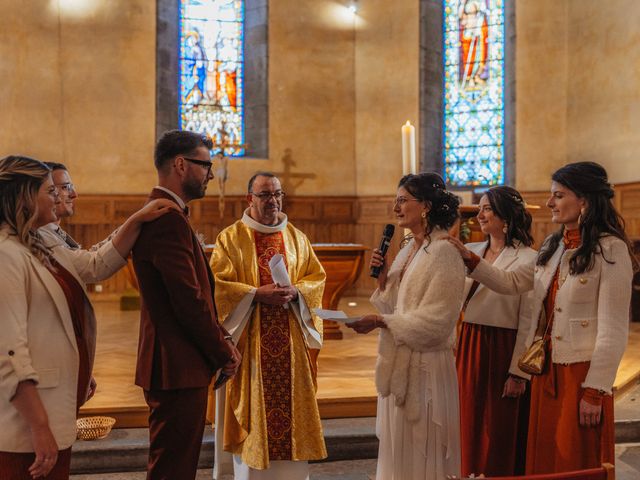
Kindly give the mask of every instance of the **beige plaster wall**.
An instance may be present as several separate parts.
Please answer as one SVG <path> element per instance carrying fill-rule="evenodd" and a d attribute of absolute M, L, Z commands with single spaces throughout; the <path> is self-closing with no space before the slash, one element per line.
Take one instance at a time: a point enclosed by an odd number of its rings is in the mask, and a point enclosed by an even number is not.
<path fill-rule="evenodd" d="M 550 174 L 567 159 L 567 90 L 568 66 L 567 53 L 568 3 L 564 0 L 538 0 L 534 2 L 527 0 L 519 0 L 516 5 L 516 187 L 522 190 L 548 190 Z"/>
<path fill-rule="evenodd" d="M 517 77 L 517 130 L 516 149 L 517 187 L 523 190 L 544 190 L 549 188 L 549 176 L 559 166 L 569 162 L 585 160 L 597 161 L 606 167 L 613 182 L 630 182 L 640 180 L 640 162 L 636 154 L 640 149 L 640 135 L 636 126 L 640 123 L 640 81 L 640 32 L 637 28 L 637 19 L 640 14 L 640 3 L 633 0 L 613 0 L 606 2 L 595 0 L 539 0 L 535 2 L 518 0 L 516 13 L 517 29 L 516 71 Z"/>
<path fill-rule="evenodd" d="M 146 193 L 156 182 L 152 163 L 155 129 L 155 0 L 87 0 L 80 2 L 49 0 L 23 0 L 17 9 L 15 0 L 0 0 L 0 14 L 4 19 L 0 37 L 0 98 L 5 121 L 0 132 L 0 155 L 19 152 L 45 160 L 66 162 L 82 193 Z M 356 193 L 354 164 L 355 148 L 354 34 L 353 18 L 343 3 L 325 0 L 286 0 L 270 3 L 269 22 L 270 160 L 231 160 L 227 193 L 244 193 L 248 177 L 258 169 L 283 170 L 282 158 L 289 149 L 293 173 L 313 173 L 317 178 L 305 180 L 295 193 L 303 195 L 352 195 Z M 83 10 L 65 9 L 65 5 L 83 6 Z M 217 187 L 211 186 L 209 194 L 217 194 Z"/>
<path fill-rule="evenodd" d="M 0 34 L 0 102 L 3 112 L 3 127 L 0 131 L 0 154 L 23 153 L 44 160 L 65 162 L 72 171 L 74 180 L 82 191 L 96 193 L 146 191 L 153 182 L 153 176 L 148 166 L 154 140 L 155 50 L 155 2 L 148 0 L 125 0 L 70 2 L 35 0 L 0 0 L 0 14 L 4 21 Z M 78 7 L 65 9 L 69 5 Z"/>
<path fill-rule="evenodd" d="M 302 181 L 294 179 L 288 193 L 299 183 L 294 192 L 298 195 L 352 195 L 356 194 L 354 165 L 355 147 L 354 37 L 353 19 L 342 2 L 325 0 L 283 0 L 269 2 L 269 160 L 230 160 L 229 192 L 234 193 L 245 193 L 247 179 L 257 170 L 284 171 L 283 159 L 288 150 L 295 165 L 290 168 L 293 173 L 314 174 L 315 178 Z"/>
<path fill-rule="evenodd" d="M 637 26 L 640 15 L 640 2 L 633 0 L 614 0 L 605 2 L 594 0 L 571 0 L 569 10 L 569 51 L 568 60 L 570 75 L 568 86 L 569 98 L 567 113 L 567 144 L 569 161 L 592 160 L 603 164 L 607 169 L 612 181 L 618 183 L 640 180 L 640 52 L 640 31 Z"/>
<path fill-rule="evenodd" d="M 409 119 L 419 132 L 419 2 L 404 0 L 390 3 L 386 0 L 369 0 L 359 2 L 359 17 L 356 39 L 356 69 L 355 73 L 356 95 L 356 153 L 357 195 L 387 195 L 395 193 L 397 183 L 402 174 L 402 159 L 401 126 Z M 417 135 L 416 148 L 419 152 L 419 139 Z"/>
<path fill-rule="evenodd" d="M 362 0 L 356 20 L 348 14 L 344 3 L 330 0 L 282 0 L 270 3 L 269 24 L 270 159 L 231 161 L 228 193 L 243 193 L 247 177 L 257 169 L 283 170 L 282 157 L 290 150 L 293 173 L 316 174 L 296 188 L 299 195 L 363 195 L 392 194 L 401 171 L 400 126 L 409 119 L 419 128 L 419 2 L 411 0 L 394 1 L 392 15 L 386 0 Z M 155 103 L 155 0 L 88 0 L 81 2 L 33 0 L 0 0 L 0 12 L 4 20 L 0 35 L 0 100 L 4 120 L 0 135 L 0 155 L 17 152 L 68 164 L 81 191 L 92 193 L 144 193 L 156 182 L 150 158 L 154 143 Z M 640 137 L 634 128 L 639 122 L 640 31 L 634 26 L 640 7 L 635 0 L 536 0 L 517 0 L 516 72 L 517 78 L 516 184 L 521 190 L 547 190 L 549 174 L 564 162 L 591 158 L 606 165 L 614 182 L 640 180 L 640 169 L 634 153 L 640 150 Z M 84 12 L 59 7 L 67 5 L 83 5 Z"/>

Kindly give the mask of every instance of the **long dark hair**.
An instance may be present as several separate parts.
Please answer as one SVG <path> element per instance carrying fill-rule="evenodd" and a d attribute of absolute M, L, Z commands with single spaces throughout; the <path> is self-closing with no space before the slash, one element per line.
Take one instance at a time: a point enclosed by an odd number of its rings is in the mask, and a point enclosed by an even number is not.
<path fill-rule="evenodd" d="M 570 268 L 570 273 L 574 275 L 583 273 L 593 268 L 596 254 L 601 252 L 600 240 L 603 235 L 610 235 L 619 238 L 627 244 L 634 270 L 638 270 L 638 263 L 633 254 L 631 244 L 625 232 L 625 222 L 613 205 L 614 190 L 609 182 L 606 170 L 600 165 L 594 162 L 578 162 L 565 165 L 552 175 L 552 180 L 568 188 L 579 197 L 586 200 L 587 206 L 581 215 L 579 225 L 581 236 L 581 243 L 569 262 Z M 541 248 L 537 261 L 537 265 L 545 265 L 557 249 L 563 236 L 564 230 L 564 225 L 560 230 L 551 235 Z M 613 262 L 602 256 L 609 264 Z"/>
<path fill-rule="evenodd" d="M 505 246 L 514 247 L 514 241 L 518 241 L 527 247 L 533 245 L 533 238 L 531 232 L 532 218 L 531 214 L 527 211 L 524 200 L 519 192 L 513 188 L 508 186 L 499 186 L 491 188 L 485 192 L 491 207 L 496 216 L 506 223 L 507 230 L 505 236 Z"/>
<path fill-rule="evenodd" d="M 398 185 L 398 188 L 402 187 L 418 200 L 428 205 L 430 209 L 426 219 L 426 235 L 428 236 L 433 230 L 436 227 L 447 229 L 453 226 L 459 215 L 458 211 L 459 201 L 457 197 L 447 190 L 444 182 L 441 176 L 436 173 L 427 172 L 416 174 L 409 174 L 402 177 Z"/>

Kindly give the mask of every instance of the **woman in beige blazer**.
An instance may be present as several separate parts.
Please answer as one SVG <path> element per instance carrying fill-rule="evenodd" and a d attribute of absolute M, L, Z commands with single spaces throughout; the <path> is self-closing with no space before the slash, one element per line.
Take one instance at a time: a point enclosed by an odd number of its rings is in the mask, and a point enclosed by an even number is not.
<path fill-rule="evenodd" d="M 49 479 L 65 479 L 69 477 L 70 448 L 76 437 L 76 414 L 79 407 L 86 399 L 95 349 L 95 319 L 91 305 L 83 289 L 83 282 L 94 282 L 106 278 L 122 267 L 139 231 L 142 222 L 152 220 L 167 211 L 168 207 L 155 204 L 136 213 L 123 225 L 117 235 L 96 252 L 74 251 L 63 248 L 49 249 L 37 232 L 38 228 L 56 220 L 55 211 L 58 194 L 52 182 L 49 168 L 41 162 L 24 157 L 11 156 L 0 159 L 0 263 L 4 271 L 0 281 L 0 431 L 0 477 L 18 480 L 42 477 Z"/>
<path fill-rule="evenodd" d="M 526 443 L 528 412 L 528 395 L 523 396 L 529 376 L 518 368 L 518 360 L 524 351 L 526 339 L 531 325 L 529 295 L 501 295 L 471 279 L 467 279 L 464 296 L 466 300 L 461 317 L 462 322 L 459 334 L 456 359 L 460 398 L 462 476 L 482 473 L 489 476 L 509 476 L 524 473 L 524 447 Z M 488 241 L 466 244 L 468 249 L 496 268 L 511 271 L 536 260 L 536 252 L 529 246 L 534 242 L 530 232 L 532 219 L 519 192 L 507 185 L 490 188 L 480 199 L 477 220 L 483 233 L 487 236 Z"/>
<path fill-rule="evenodd" d="M 551 195 L 546 205 L 551 209 L 553 222 L 562 225 L 561 229 L 546 239 L 535 262 L 520 266 L 512 271 L 502 271 L 474 255 L 455 239 L 450 239 L 459 249 L 474 279 L 496 291 L 505 294 L 519 294 L 533 289 L 532 317 L 536 322 L 529 335 L 528 344 L 532 341 L 536 332 L 547 339 L 547 360 L 543 374 L 532 377 L 531 404 L 526 465 L 526 474 L 552 473 L 598 467 L 604 462 L 614 463 L 614 428 L 612 387 L 627 341 L 633 267 L 637 265 L 624 230 L 624 222 L 615 209 L 612 201 L 614 193 L 603 167 L 593 162 L 579 162 L 563 166 L 552 175 Z"/>

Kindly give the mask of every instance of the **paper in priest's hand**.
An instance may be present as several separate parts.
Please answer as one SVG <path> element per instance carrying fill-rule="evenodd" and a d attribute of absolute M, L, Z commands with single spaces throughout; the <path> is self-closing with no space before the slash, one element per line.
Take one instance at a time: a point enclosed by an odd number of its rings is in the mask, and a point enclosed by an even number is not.
<path fill-rule="evenodd" d="M 363 317 L 348 317 L 343 311 L 323 309 L 319 308 L 312 309 L 315 314 L 319 317 L 324 320 L 330 320 L 340 322 L 347 324 L 360 320 Z"/>
<path fill-rule="evenodd" d="M 291 284 L 290 278 L 287 271 L 283 256 L 280 254 L 275 254 L 269 261 L 269 265 L 271 272 L 273 282 L 281 286 L 290 286 Z"/>

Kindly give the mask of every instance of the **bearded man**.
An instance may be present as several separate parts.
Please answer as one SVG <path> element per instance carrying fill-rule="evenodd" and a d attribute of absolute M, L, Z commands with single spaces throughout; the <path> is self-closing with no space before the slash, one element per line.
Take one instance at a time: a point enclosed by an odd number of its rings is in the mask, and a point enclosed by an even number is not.
<path fill-rule="evenodd" d="M 209 385 L 214 374 L 220 370 L 228 376 L 234 375 L 241 361 L 238 352 L 217 320 L 213 296 L 215 284 L 200 243 L 189 222 L 187 203 L 204 196 L 208 182 L 212 179 L 210 150 L 212 146 L 211 140 L 194 132 L 174 130 L 165 133 L 157 143 L 154 160 L 158 175 L 158 185 L 152 191 L 148 199 L 164 198 L 175 202 L 180 208 L 144 225 L 133 249 L 133 260 L 142 298 L 136 384 L 143 388 L 145 399 L 150 409 L 149 422 L 150 443 L 147 480 L 195 479 L 205 421 Z"/>

